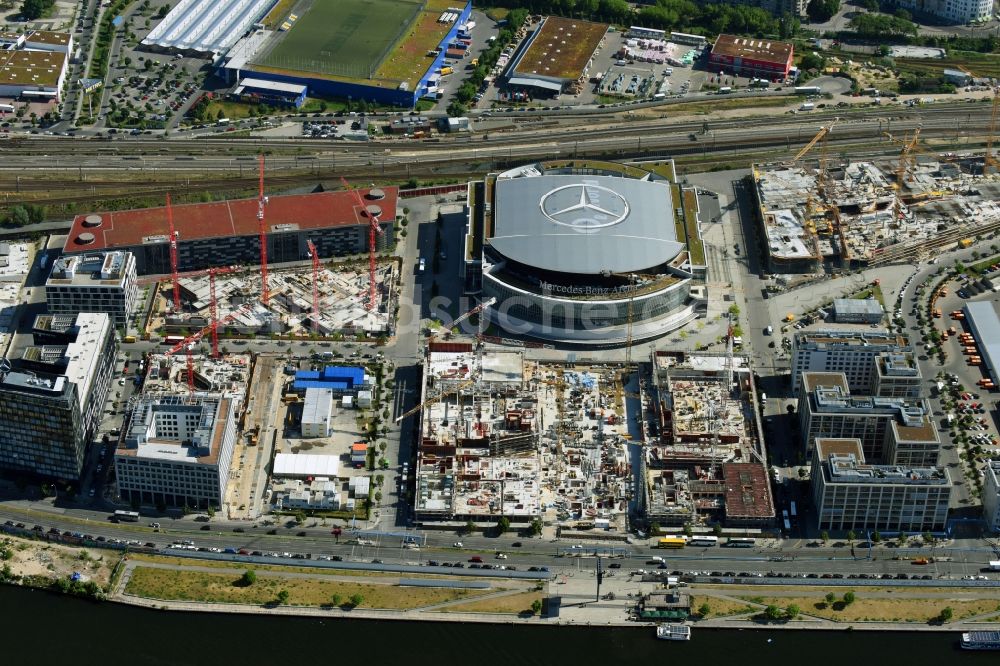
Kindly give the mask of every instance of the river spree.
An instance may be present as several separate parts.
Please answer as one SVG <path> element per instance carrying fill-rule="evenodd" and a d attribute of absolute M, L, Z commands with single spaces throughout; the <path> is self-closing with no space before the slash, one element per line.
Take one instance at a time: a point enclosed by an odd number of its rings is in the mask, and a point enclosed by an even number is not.
<path fill-rule="evenodd" d="M 242 666 L 349 661 L 383 664 L 460 664 L 517 666 L 524 665 L 602 664 L 646 663 L 723 664 L 727 666 L 781 666 L 795 662 L 810 666 L 841 666 L 854 663 L 907 666 L 998 663 L 1000 652 L 962 652 L 957 646 L 959 632 L 913 633 L 700 630 L 695 626 L 692 641 L 685 643 L 655 640 L 653 628 L 551 627 L 303 618 L 166 612 L 62 597 L 45 592 L 0 586 L 0 614 L 4 638 L 2 651 L 7 663 L 50 664 L 58 663 L 156 665 L 172 666 L 238 664 Z"/>

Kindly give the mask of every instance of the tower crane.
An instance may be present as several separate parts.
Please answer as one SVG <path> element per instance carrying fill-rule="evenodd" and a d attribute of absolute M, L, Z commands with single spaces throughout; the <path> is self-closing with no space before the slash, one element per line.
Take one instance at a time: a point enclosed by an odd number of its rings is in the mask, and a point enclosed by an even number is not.
<path fill-rule="evenodd" d="M 446 389 L 438 393 L 431 397 L 397 417 L 394 421 L 397 423 L 429 406 L 438 402 L 448 395 L 454 394 L 459 392 L 463 389 L 476 383 L 478 378 L 474 378 L 466 380 L 452 387 Z"/>
<path fill-rule="evenodd" d="M 180 288 L 178 274 L 178 260 L 177 233 L 174 226 L 172 214 L 171 200 L 169 191 L 166 196 L 166 209 L 168 221 L 169 239 L 169 253 L 172 283 L 172 291 L 174 310 L 175 314 L 180 312 Z"/>
<path fill-rule="evenodd" d="M 822 126 L 815 136 L 792 158 L 791 162 L 794 163 L 798 161 L 811 151 L 814 146 L 820 141 L 822 140 L 832 131 L 839 119 L 840 118 L 834 118 L 830 125 Z"/>
<path fill-rule="evenodd" d="M 246 304 L 234 311 L 218 322 L 211 323 L 195 333 L 180 341 L 164 353 L 164 356 L 170 357 L 183 349 L 186 350 L 187 362 L 187 382 L 190 391 L 194 392 L 194 368 L 191 350 L 195 343 L 202 339 L 205 334 L 215 330 L 251 310 L 253 304 Z"/>
<path fill-rule="evenodd" d="M 356 203 L 361 210 L 361 214 L 369 218 L 369 296 L 366 308 L 370 311 L 375 310 L 376 298 L 376 284 L 375 280 L 376 266 L 376 234 L 384 234 L 379 224 L 380 209 L 375 205 L 370 206 L 365 204 L 363 198 L 357 190 L 351 188 L 345 178 L 341 177 L 341 181 L 345 189 L 353 193 Z"/>
<path fill-rule="evenodd" d="M 320 314 L 319 305 L 319 299 L 318 282 L 320 261 L 317 249 L 312 240 L 307 240 L 307 244 L 308 252 L 312 262 L 312 328 L 314 333 L 318 331 Z"/>
<path fill-rule="evenodd" d="M 266 307 L 269 302 L 269 289 L 267 269 L 268 269 L 267 246 L 267 235 L 265 221 L 265 206 L 268 202 L 267 198 L 264 194 L 264 154 L 259 155 L 259 177 L 258 210 L 257 214 L 260 248 L 261 286 L 261 301 Z"/>

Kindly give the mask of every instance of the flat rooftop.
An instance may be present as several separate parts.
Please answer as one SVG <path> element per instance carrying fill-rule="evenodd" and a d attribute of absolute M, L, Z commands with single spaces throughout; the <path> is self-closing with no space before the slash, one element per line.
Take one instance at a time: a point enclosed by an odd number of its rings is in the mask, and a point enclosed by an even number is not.
<path fill-rule="evenodd" d="M 808 393 L 819 387 L 825 387 L 829 388 L 838 387 L 847 394 L 849 389 L 845 374 L 841 372 L 803 372 L 801 376 L 802 386 L 803 391 Z"/>
<path fill-rule="evenodd" d="M 723 476 L 725 487 L 725 511 L 727 519 L 733 520 L 746 519 L 759 519 L 775 516 L 775 510 L 769 487 L 767 471 L 763 465 L 758 463 L 728 463 L 723 466 Z"/>
<path fill-rule="evenodd" d="M 0 85 L 37 86 L 47 88 L 54 88 L 58 83 L 66 64 L 67 54 L 62 52 L 17 50 L 0 52 Z"/>
<path fill-rule="evenodd" d="M 718 36 L 712 50 L 712 54 L 733 58 L 739 58 L 779 64 L 785 64 L 792 55 L 794 48 L 792 43 L 768 39 L 750 38 L 723 34 Z"/>
<path fill-rule="evenodd" d="M 515 64 L 512 72 L 519 77 L 534 76 L 558 80 L 575 80 L 582 76 L 587 65 L 608 30 L 608 24 L 592 22 L 549 15 L 538 28 L 529 46 Z"/>
<path fill-rule="evenodd" d="M 945 467 L 914 467 L 898 465 L 871 465 L 866 463 L 859 439 L 826 438 L 817 440 L 814 454 L 819 458 L 826 483 L 837 484 L 912 485 L 922 486 L 933 485 L 944 487 L 951 487 L 950 475 Z"/>
<path fill-rule="evenodd" d="M 127 278 L 126 268 L 132 257 L 130 253 L 121 251 L 61 256 L 52 263 L 52 268 L 45 286 L 83 286 L 95 288 L 104 287 L 121 286 Z"/>
<path fill-rule="evenodd" d="M 108 248 L 121 248 L 168 242 L 169 228 L 165 207 L 82 214 L 75 217 L 63 251 L 70 253 L 86 252 Z M 353 192 L 338 191 L 293 195 L 269 196 L 265 209 L 266 225 L 269 232 L 283 232 L 369 224 L 367 214 L 358 204 Z M 258 200 L 254 198 L 172 206 L 173 221 L 180 243 L 192 240 L 258 235 Z M 360 188 L 356 190 L 363 198 L 366 205 L 377 205 L 382 211 L 381 220 L 394 220 L 396 213 L 398 188 L 393 186 L 378 189 Z"/>
<path fill-rule="evenodd" d="M 471 350 L 458 352 L 440 351 L 431 351 L 428 356 L 427 369 L 432 377 L 441 380 L 466 380 L 472 377 L 477 364 L 476 353 Z M 496 350 L 492 350 L 482 355 L 483 368 L 482 373 L 483 382 L 521 384 L 524 380 L 524 360 L 522 352 Z"/>

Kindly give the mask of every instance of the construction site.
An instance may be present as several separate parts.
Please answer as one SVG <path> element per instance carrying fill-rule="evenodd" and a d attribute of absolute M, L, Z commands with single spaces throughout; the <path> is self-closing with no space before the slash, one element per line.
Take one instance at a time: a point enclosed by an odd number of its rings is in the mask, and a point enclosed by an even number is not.
<path fill-rule="evenodd" d="M 790 162 L 755 166 L 752 170 L 758 210 L 766 237 L 769 271 L 776 273 L 811 273 L 824 269 L 853 268 L 919 260 L 956 244 L 970 244 L 974 237 L 993 234 L 1000 230 L 1000 176 L 990 140 L 986 156 L 938 154 L 921 147 L 919 128 L 907 137 L 884 136 L 901 147 L 898 158 L 881 161 L 848 162 L 827 155 L 826 137 L 835 130 L 836 121 L 822 128 Z M 814 148 L 819 158 L 812 164 L 803 160 Z M 994 103 L 994 121 L 998 113 Z"/>
<path fill-rule="evenodd" d="M 306 257 L 291 256 L 310 260 L 307 266 L 270 267 L 268 253 L 280 249 L 280 255 L 288 259 L 287 245 L 297 245 L 301 239 L 286 234 L 300 229 L 300 222 L 268 225 L 270 200 L 264 193 L 264 161 L 262 155 L 259 164 L 259 188 L 256 203 L 259 265 L 214 265 L 198 270 L 179 272 L 183 259 L 169 194 L 165 206 L 170 274 L 141 280 L 140 284 L 158 283 L 169 285 L 147 323 L 147 335 L 151 329 L 170 334 L 208 328 L 212 336 L 214 357 L 218 355 L 217 338 L 228 330 L 243 335 L 259 334 L 298 337 L 356 336 L 362 338 L 392 335 L 395 307 L 393 301 L 400 274 L 398 263 L 390 260 L 378 262 L 379 240 L 383 236 L 381 248 L 387 247 L 384 237 L 393 233 L 391 224 L 387 231 L 382 225 L 383 205 L 395 210 L 395 193 L 372 188 L 364 196 L 341 179 L 346 191 L 337 194 L 338 199 L 367 233 L 367 266 L 359 261 L 324 262 L 321 256 L 324 240 L 305 237 L 303 247 Z M 192 217 L 187 226 L 199 226 Z M 190 246 L 184 245 L 185 251 L 195 252 Z"/>
<path fill-rule="evenodd" d="M 269 303 L 265 306 L 260 299 L 260 272 L 255 266 L 250 269 L 228 267 L 179 276 L 181 308 L 173 310 L 170 291 L 160 292 L 164 297 L 150 324 L 153 330 L 161 328 L 169 335 L 210 325 L 214 317 L 228 320 L 221 334 L 305 337 L 357 336 L 374 337 L 390 334 L 394 305 L 392 301 L 399 278 L 398 266 L 392 261 L 377 265 L 375 273 L 375 306 L 369 310 L 368 274 L 362 266 L 340 263 L 319 263 L 315 268 L 283 269 L 269 271 Z"/>
<path fill-rule="evenodd" d="M 649 522 L 667 526 L 706 526 L 717 523 L 730 527 L 766 527 L 774 521 L 775 511 L 767 471 L 767 460 L 761 431 L 752 371 L 748 358 L 733 355 L 731 351 L 724 354 L 654 351 L 652 357 L 654 399 L 643 401 L 642 422 L 644 446 L 640 464 L 644 484 L 639 506 Z"/>
<path fill-rule="evenodd" d="M 547 365 L 526 360 L 521 351 L 487 350 L 470 343 L 431 343 L 427 351 L 421 404 L 400 418 L 421 412 L 417 460 L 415 514 L 423 525 L 461 525 L 470 521 L 485 526 L 493 526 L 502 518 L 521 525 L 538 518 L 563 530 L 626 530 L 631 470 L 619 367 Z"/>

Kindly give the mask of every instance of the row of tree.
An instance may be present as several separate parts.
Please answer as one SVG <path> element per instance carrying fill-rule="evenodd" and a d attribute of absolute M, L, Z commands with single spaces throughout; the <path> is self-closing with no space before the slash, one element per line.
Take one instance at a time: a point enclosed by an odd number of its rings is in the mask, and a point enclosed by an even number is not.
<path fill-rule="evenodd" d="M 25 20 L 35 20 L 44 17 L 51 11 L 55 4 L 55 0 L 24 0 L 20 12 L 21 18 Z"/>

